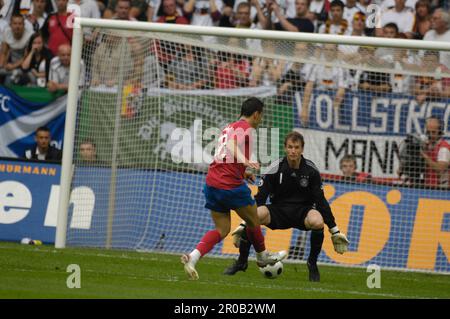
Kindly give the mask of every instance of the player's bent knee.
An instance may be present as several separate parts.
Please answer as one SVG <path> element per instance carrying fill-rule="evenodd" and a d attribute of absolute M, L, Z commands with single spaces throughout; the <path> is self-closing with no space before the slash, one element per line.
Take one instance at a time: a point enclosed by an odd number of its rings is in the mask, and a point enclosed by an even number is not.
<path fill-rule="evenodd" d="M 315 210 L 311 210 L 308 214 L 306 219 L 305 221 L 305 225 L 310 229 L 316 230 L 323 229 L 324 227 L 324 221 L 322 216 L 319 212 Z"/>
<path fill-rule="evenodd" d="M 268 225 L 270 222 L 270 214 L 269 209 L 265 206 L 259 206 L 257 210 L 259 222 L 262 225 Z"/>

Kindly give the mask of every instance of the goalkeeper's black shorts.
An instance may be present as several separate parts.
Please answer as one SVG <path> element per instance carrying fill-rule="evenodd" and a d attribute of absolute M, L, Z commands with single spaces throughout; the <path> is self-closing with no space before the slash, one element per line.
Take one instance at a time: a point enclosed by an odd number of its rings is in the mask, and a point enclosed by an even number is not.
<path fill-rule="evenodd" d="M 309 211 L 313 209 L 313 206 L 297 205 L 289 205 L 269 204 L 265 205 L 268 209 L 270 214 L 271 222 L 267 227 L 273 230 L 280 229 L 285 229 L 294 228 L 302 230 L 307 230 L 304 223 L 306 217 Z"/>

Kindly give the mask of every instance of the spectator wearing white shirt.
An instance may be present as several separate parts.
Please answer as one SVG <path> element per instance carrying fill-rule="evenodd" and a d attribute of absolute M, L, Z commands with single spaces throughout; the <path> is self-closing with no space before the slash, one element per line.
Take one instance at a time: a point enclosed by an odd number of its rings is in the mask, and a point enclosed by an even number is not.
<path fill-rule="evenodd" d="M 94 0 L 69 0 L 69 4 L 75 4 L 79 6 L 81 11 L 80 13 L 81 17 L 86 18 L 97 18 L 95 19 L 101 18 L 100 13 L 100 11 L 96 1 Z"/>
<path fill-rule="evenodd" d="M 38 31 L 43 27 L 44 23 L 48 16 L 47 12 L 46 11 L 47 1 L 45 0 L 33 0 L 32 5 L 30 12 L 26 17 L 26 23 L 30 23 L 34 31 Z"/>
<path fill-rule="evenodd" d="M 393 63 L 394 59 L 394 54 L 395 50 L 394 48 L 382 47 L 378 47 L 375 52 L 375 56 L 379 59 L 383 60 L 389 63 Z M 399 38 L 399 30 L 396 24 L 394 23 L 387 23 L 382 29 L 382 34 L 384 38 L 388 38 L 393 39 Z"/>
<path fill-rule="evenodd" d="M 409 8 L 405 6 L 405 0 L 395 0 L 395 6 L 386 10 L 381 13 L 381 27 L 383 27 L 389 23 L 395 23 L 398 28 L 400 33 L 412 33 L 415 22 L 415 14 L 414 9 Z M 380 32 L 383 29 L 377 29 L 377 36 L 381 36 Z"/>
<path fill-rule="evenodd" d="M 345 19 L 349 22 L 350 26 L 351 25 L 354 15 L 359 12 L 364 12 L 364 8 L 355 0 L 347 0 L 346 3 L 344 10 L 343 17 Z"/>
<path fill-rule="evenodd" d="M 366 18 L 365 14 L 359 11 L 355 13 L 351 20 L 352 20 L 352 27 L 350 31 L 349 29 L 345 35 L 356 36 L 365 36 L 365 24 Z M 359 47 L 358 45 L 339 45 L 338 47 L 340 55 L 340 58 L 349 63 L 351 63 L 357 59 L 359 55 L 358 51 Z"/>
<path fill-rule="evenodd" d="M 23 16 L 19 14 L 13 14 L 11 18 L 10 26 L 5 29 L 3 33 L 3 41 L 1 45 L 0 66 L 7 75 L 4 83 L 9 84 L 13 83 L 17 84 L 20 80 L 23 74 L 21 69 L 21 65 L 25 57 L 25 50 L 31 37 L 33 32 L 25 28 L 25 21 Z"/>
<path fill-rule="evenodd" d="M 450 42 L 450 14 L 442 9 L 436 9 L 432 17 L 432 26 L 431 24 L 432 29 L 425 34 L 424 40 L 429 41 L 433 41 Z M 448 68 L 450 68 L 450 52 L 441 52 L 440 57 L 440 63 L 444 65 Z"/>
<path fill-rule="evenodd" d="M 319 33 L 344 35 L 349 28 L 349 24 L 347 20 L 343 18 L 344 6 L 343 2 L 339 0 L 334 0 L 330 5 L 330 10 L 331 18 L 327 20 L 324 24 L 321 25 L 319 29 Z"/>
<path fill-rule="evenodd" d="M 71 52 L 71 46 L 68 44 L 63 44 L 58 47 L 58 55 L 51 60 L 50 64 L 49 77 L 47 85 L 48 91 L 53 93 L 59 90 L 68 91 L 69 77 L 70 66 Z M 84 78 L 84 64 L 81 60 L 80 67 L 80 85 Z"/>
<path fill-rule="evenodd" d="M 390 73 L 390 82 L 393 93 L 401 93 L 406 94 L 412 92 L 413 84 L 413 80 L 412 76 L 402 73 L 404 72 L 398 73 Z M 403 71 L 407 70 L 408 66 L 413 63 L 412 58 L 408 53 L 408 50 L 404 49 L 396 48 L 394 54 L 393 69 L 397 71 Z"/>
<path fill-rule="evenodd" d="M 387 9 L 391 8 L 395 6 L 395 0 L 383 0 L 381 3 L 381 9 Z M 419 0 L 406 0 L 405 2 L 405 6 L 409 8 L 414 9 L 417 1 Z M 428 0 L 429 3 L 432 0 Z"/>
<path fill-rule="evenodd" d="M 335 110 L 338 110 L 344 98 L 346 86 L 343 69 L 338 66 L 337 54 L 338 52 L 336 44 L 324 44 L 321 50 L 322 54 L 321 61 L 329 63 L 333 63 L 333 66 L 327 66 L 319 64 L 315 66 L 306 85 L 302 103 L 301 120 L 302 125 L 307 126 L 309 118 L 309 106 L 314 86 L 315 88 L 322 90 L 329 90 L 337 93 L 336 94 L 333 104 Z"/>
<path fill-rule="evenodd" d="M 184 11 L 188 17 L 191 16 L 191 25 L 208 26 L 212 26 L 217 25 L 221 17 L 221 12 L 224 6 L 222 0 L 188 0 L 184 6 Z"/>

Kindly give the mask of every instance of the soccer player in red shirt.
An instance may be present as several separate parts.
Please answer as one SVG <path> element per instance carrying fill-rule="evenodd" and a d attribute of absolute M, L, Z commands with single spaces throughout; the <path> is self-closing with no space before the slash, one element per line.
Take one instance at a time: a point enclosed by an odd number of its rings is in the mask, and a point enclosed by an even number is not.
<path fill-rule="evenodd" d="M 255 200 L 252 196 L 250 190 L 245 183 L 244 179 L 255 181 L 255 175 L 245 172 L 247 168 L 259 170 L 259 164 L 250 160 L 252 136 L 252 130 L 256 129 L 262 120 L 263 102 L 256 98 L 252 97 L 243 102 L 239 121 L 230 124 L 222 131 L 213 161 L 210 166 L 206 178 L 206 183 L 203 190 L 206 200 L 205 207 L 211 210 L 211 215 L 216 229 L 206 232 L 194 250 L 189 254 L 184 254 L 181 258 L 185 271 L 191 279 L 195 280 L 199 278 L 195 266 L 199 259 L 213 249 L 230 231 L 231 224 L 230 217 L 230 210 L 235 210 L 240 217 L 246 221 L 247 225 L 246 229 L 249 240 L 255 248 L 257 264 L 260 267 L 278 262 L 286 257 L 287 252 L 283 251 L 273 254 L 268 253 L 265 249 L 265 244 L 257 214 L 257 208 Z"/>

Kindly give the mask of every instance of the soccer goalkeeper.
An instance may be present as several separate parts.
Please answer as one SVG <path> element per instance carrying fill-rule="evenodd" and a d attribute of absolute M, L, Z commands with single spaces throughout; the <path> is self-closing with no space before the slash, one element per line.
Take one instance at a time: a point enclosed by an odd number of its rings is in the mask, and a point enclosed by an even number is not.
<path fill-rule="evenodd" d="M 324 236 L 324 223 L 328 226 L 335 251 L 342 254 L 347 250 L 349 242 L 345 235 L 339 231 L 329 205 L 323 194 L 321 176 L 314 163 L 302 156 L 304 145 L 304 138 L 300 133 L 293 131 L 286 136 L 284 143 L 286 156 L 273 163 L 267 174 L 263 176 L 260 182 L 258 193 L 255 197 L 258 208 L 257 212 L 260 223 L 271 229 L 282 229 L 295 228 L 306 231 L 311 230 L 310 244 L 311 248 L 307 264 L 310 281 L 320 281 L 320 275 L 317 265 L 317 259 L 322 247 Z M 246 236 L 244 222 L 232 233 L 234 245 L 239 248 L 240 256 L 224 273 L 228 275 L 233 275 L 239 271 L 245 271 L 248 265 L 248 258 L 251 245 Z M 266 204 L 267 197 L 270 197 L 270 204 Z"/>

